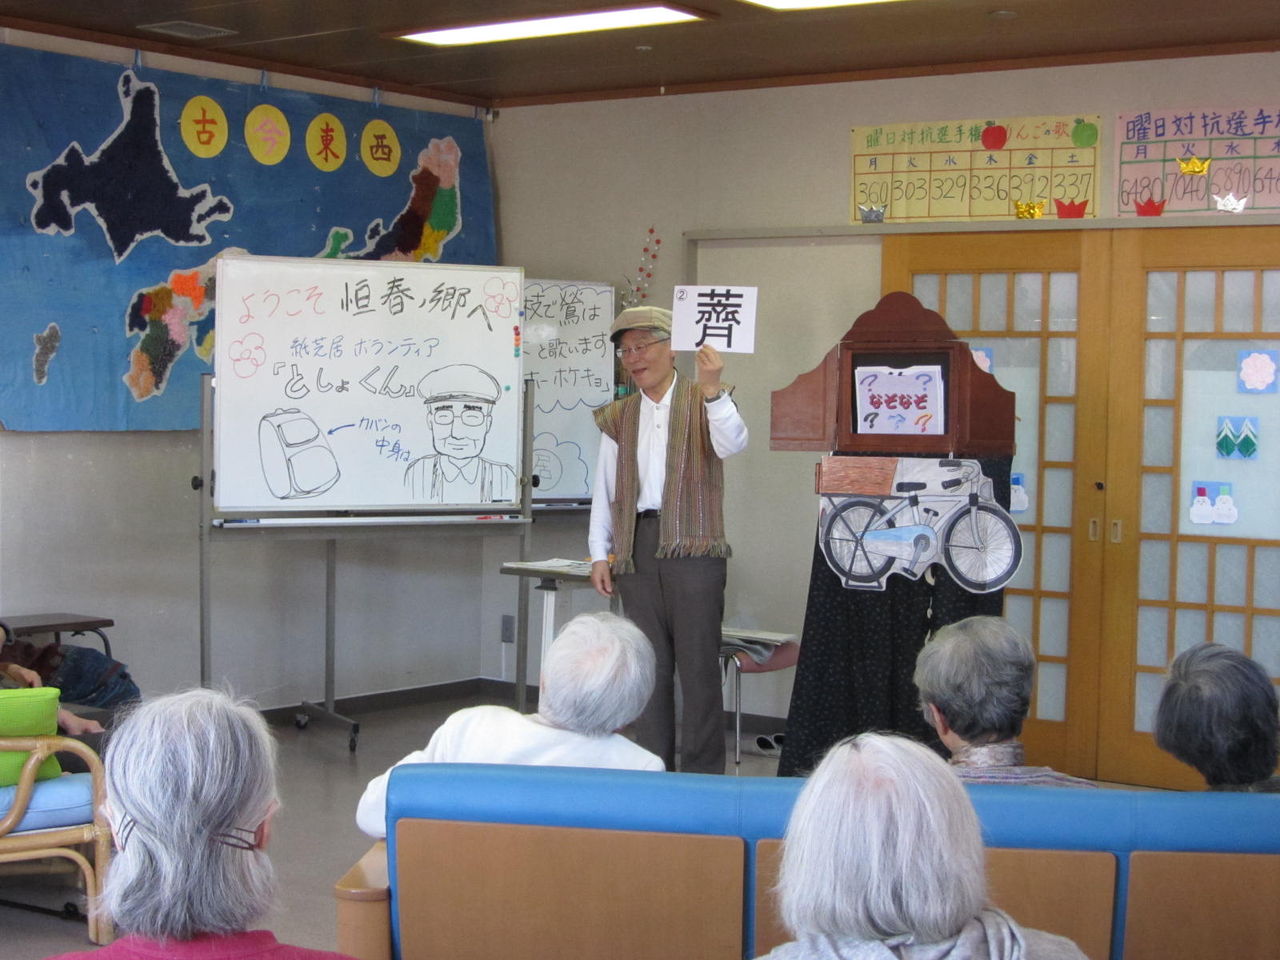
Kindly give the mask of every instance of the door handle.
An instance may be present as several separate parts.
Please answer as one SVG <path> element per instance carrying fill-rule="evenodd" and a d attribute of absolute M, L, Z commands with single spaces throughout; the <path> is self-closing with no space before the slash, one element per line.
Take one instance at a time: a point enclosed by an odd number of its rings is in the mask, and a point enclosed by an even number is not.
<path fill-rule="evenodd" d="M 1101 520 L 1095 517 L 1090 519 L 1088 523 L 1088 540 L 1092 542 L 1099 540 L 1100 534 Z"/>
<path fill-rule="evenodd" d="M 1123 539 L 1122 528 L 1122 520 L 1113 520 L 1111 523 L 1111 534 L 1110 539 L 1112 543 L 1121 543 Z"/>

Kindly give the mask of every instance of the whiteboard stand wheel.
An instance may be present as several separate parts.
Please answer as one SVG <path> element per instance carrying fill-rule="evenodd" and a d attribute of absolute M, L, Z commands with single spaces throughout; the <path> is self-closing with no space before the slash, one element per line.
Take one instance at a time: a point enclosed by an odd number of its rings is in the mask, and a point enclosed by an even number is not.
<path fill-rule="evenodd" d="M 307 728 L 310 722 L 310 715 L 300 712 L 295 714 L 294 719 L 295 727 L 300 730 L 303 730 Z"/>
<path fill-rule="evenodd" d="M 358 744 L 359 732 L 358 725 L 353 725 L 352 731 L 350 734 L 348 744 L 349 752 L 353 753 L 356 752 Z"/>

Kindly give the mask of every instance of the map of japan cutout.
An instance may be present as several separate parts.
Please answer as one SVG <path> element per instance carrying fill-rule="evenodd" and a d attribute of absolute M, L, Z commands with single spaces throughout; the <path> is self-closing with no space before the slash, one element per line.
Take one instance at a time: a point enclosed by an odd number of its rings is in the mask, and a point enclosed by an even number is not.
<path fill-rule="evenodd" d="M 852 132 L 851 222 L 970 221 L 1096 217 L 1099 146 L 1099 114 L 919 122 L 855 128 Z"/>
<path fill-rule="evenodd" d="M 161 141 L 160 91 L 157 84 L 143 81 L 126 69 L 116 83 L 120 109 L 120 124 L 89 154 L 74 140 L 47 167 L 27 173 L 26 185 L 33 198 L 30 229 L 54 238 L 76 234 L 78 212 L 86 212 L 100 229 L 116 265 L 122 264 L 141 241 L 154 236 L 176 246 L 211 246 L 210 225 L 236 217 L 238 207 L 205 183 L 184 187 Z M 226 246 L 192 268 L 172 270 L 133 293 L 124 309 L 124 337 L 136 338 L 120 377 L 134 402 L 162 396 L 178 359 L 191 348 L 208 365 L 214 353 L 214 280 L 219 256 L 271 252 Z M 409 170 L 398 174 L 409 196 L 388 227 L 380 218 L 369 221 L 360 240 L 348 227 L 316 228 L 322 240 L 309 254 L 322 259 L 437 261 L 462 227 L 460 169 L 463 151 L 452 136 L 431 138 Z M 215 156 L 227 142 L 227 119 L 217 102 L 201 95 L 188 101 L 182 115 L 183 141 L 197 156 Z M 399 143 L 385 120 L 373 119 L 354 147 L 371 172 L 386 176 L 375 165 L 399 166 Z M 32 379 L 44 386 L 64 338 L 57 320 L 33 335 Z M 345 160 L 346 136 L 334 137 L 335 117 L 320 113 L 325 122 L 302 142 L 310 151 L 311 141 L 322 143 L 329 167 L 314 162 L 317 169 L 333 169 Z M 287 152 L 289 143 L 288 119 L 270 107 L 270 142 Z M 245 122 L 252 154 L 261 165 L 279 162 L 261 155 L 261 123 L 251 132 Z M 222 125 L 218 138 L 208 132 L 215 120 Z"/>

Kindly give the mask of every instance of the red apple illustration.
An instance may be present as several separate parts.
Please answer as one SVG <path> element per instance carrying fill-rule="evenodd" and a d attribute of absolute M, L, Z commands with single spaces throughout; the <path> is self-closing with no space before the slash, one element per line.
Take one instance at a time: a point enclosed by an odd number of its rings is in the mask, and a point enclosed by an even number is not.
<path fill-rule="evenodd" d="M 993 151 L 1002 149 L 1007 141 L 1008 137 L 1008 132 L 1005 126 L 997 124 L 993 121 L 987 121 L 986 125 L 981 132 L 980 139 L 985 148 Z"/>
<path fill-rule="evenodd" d="M 1096 124 L 1085 121 L 1081 118 L 1076 118 L 1071 133 L 1071 140 L 1075 146 L 1083 148 L 1095 145 L 1098 138 L 1098 129 Z"/>

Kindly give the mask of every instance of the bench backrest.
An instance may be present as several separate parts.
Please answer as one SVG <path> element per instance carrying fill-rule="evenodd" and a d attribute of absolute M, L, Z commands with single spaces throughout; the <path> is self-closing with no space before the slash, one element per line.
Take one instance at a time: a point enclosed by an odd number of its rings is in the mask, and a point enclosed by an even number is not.
<path fill-rule="evenodd" d="M 719 956 L 719 944 L 737 916 L 739 954 L 754 958 L 785 938 L 767 895 L 776 878 L 777 846 L 802 781 L 789 778 L 744 778 L 624 771 L 434 764 L 396 767 L 388 791 L 389 848 L 395 936 L 439 938 L 450 928 L 463 941 L 477 928 L 456 911 L 473 908 L 509 923 L 512 909 L 559 918 L 555 954 L 560 958 L 565 937 L 579 938 L 585 946 L 603 929 L 617 956 L 618 931 L 666 925 L 681 945 L 675 955 Z M 1217 908 L 1212 885 L 1197 886 L 1196 867 L 1178 881 L 1202 892 L 1205 902 L 1150 919 L 1160 903 L 1185 893 L 1147 878 L 1149 854 L 1262 854 L 1249 880 L 1263 903 L 1280 903 L 1280 797 L 975 785 L 969 788 L 990 854 L 989 877 L 993 901 L 1025 925 L 1070 936 L 1091 956 L 1142 960 L 1158 933 L 1184 944 L 1179 929 L 1201 929 Z M 697 928 L 713 909 L 719 926 L 704 949 L 690 950 L 691 931 L 680 927 L 683 904 L 693 904 Z M 1280 934 L 1257 942 L 1255 921 L 1235 925 L 1242 945 L 1218 955 L 1249 956 L 1248 943 L 1280 943 Z M 543 888 L 575 883 L 574 874 L 584 877 L 568 907 L 545 901 Z M 438 895 L 452 897 L 456 905 L 419 929 L 422 904 Z M 659 889 L 675 893 L 651 913 L 629 903 Z M 536 934 L 537 916 L 518 917 L 516 929 L 525 947 Z M 737 911 L 708 897 L 710 885 L 738 900 Z M 704 856 L 717 870 L 714 882 L 697 872 Z M 446 848 L 438 830 L 469 838 Z M 399 952 L 403 960 L 432 955 L 416 950 Z M 527 951 L 497 950 L 496 955 L 535 955 Z M 471 956 L 452 947 L 441 955 Z M 538 829 L 505 831 L 507 825 Z M 558 839 L 575 834 L 569 847 Z M 628 858 L 646 865 L 629 869 Z M 545 880 L 554 863 L 554 884 Z"/>
<path fill-rule="evenodd" d="M 399 901 L 401 957 L 465 960 L 511 957 L 584 960 L 690 956 L 718 960 L 740 960 L 742 953 L 744 842 L 737 837 L 403 819 L 397 827 L 397 883 L 402 893 Z"/>
<path fill-rule="evenodd" d="M 1157 851 L 1131 853 L 1124 951 L 1125 960 L 1163 960 L 1170 957 L 1274 958 L 1280 950 L 1280 856 L 1272 854 L 1218 854 Z M 1280 814 L 1277 810 L 1276 832 L 1280 832 Z M 1195 917 L 1195 923 L 1186 923 L 1187 917 Z"/>

